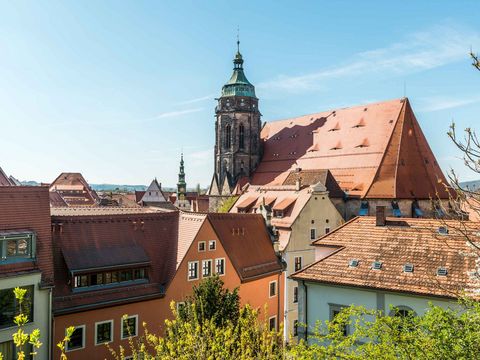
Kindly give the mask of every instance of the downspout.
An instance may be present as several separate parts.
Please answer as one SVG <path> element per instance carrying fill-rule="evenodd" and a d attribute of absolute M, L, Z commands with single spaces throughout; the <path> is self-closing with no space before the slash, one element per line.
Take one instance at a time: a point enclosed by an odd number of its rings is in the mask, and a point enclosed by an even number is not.
<path fill-rule="evenodd" d="M 308 341 L 308 297 L 307 286 L 306 286 L 304 281 L 302 279 L 302 285 L 304 289 L 305 296 L 304 297 L 304 304 L 305 328 L 305 332 L 304 337 L 305 341 Z"/>
<path fill-rule="evenodd" d="M 288 339 L 288 320 L 287 322 L 288 316 L 288 292 L 287 273 L 288 265 L 286 270 L 285 268 L 284 275 L 284 307 L 283 311 L 284 323 L 283 321 L 284 327 L 284 340 L 287 341 Z M 288 264 L 288 255 L 285 251 L 284 253 L 285 259 L 285 263 Z"/>
<path fill-rule="evenodd" d="M 277 318 L 280 322 L 280 292 L 278 297 L 277 295 Z M 278 278 L 279 290 L 280 288 L 280 283 L 281 277 L 281 273 L 278 274 Z M 276 325 L 279 326 L 279 324 Z"/>
<path fill-rule="evenodd" d="M 53 333 L 53 329 L 52 302 L 52 287 L 50 287 L 49 292 L 48 316 L 49 318 L 48 324 L 49 328 L 48 330 L 49 334 L 48 345 L 48 359 L 52 359 Z"/>

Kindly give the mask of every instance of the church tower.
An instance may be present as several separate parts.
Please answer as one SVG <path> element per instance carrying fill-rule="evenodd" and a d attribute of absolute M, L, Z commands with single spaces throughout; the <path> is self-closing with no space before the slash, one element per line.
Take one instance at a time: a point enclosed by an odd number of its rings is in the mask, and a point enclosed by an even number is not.
<path fill-rule="evenodd" d="M 181 157 L 179 171 L 178 178 L 176 199 L 175 206 L 182 209 L 190 209 L 190 204 L 186 196 L 187 192 L 186 187 L 184 167 L 183 153 L 182 152 Z"/>
<path fill-rule="evenodd" d="M 258 99 L 255 94 L 255 88 L 247 79 L 244 73 L 243 66 L 244 61 L 239 49 L 240 43 L 237 39 L 237 52 L 233 61 L 234 65 L 233 73 L 229 81 L 224 85 L 215 110 L 216 115 L 215 129 L 216 133 L 215 152 L 215 172 L 213 181 L 222 196 L 228 196 L 240 178 L 250 176 L 258 164 L 261 158 L 261 145 L 260 141 L 261 121 L 261 114 L 258 108 Z"/>

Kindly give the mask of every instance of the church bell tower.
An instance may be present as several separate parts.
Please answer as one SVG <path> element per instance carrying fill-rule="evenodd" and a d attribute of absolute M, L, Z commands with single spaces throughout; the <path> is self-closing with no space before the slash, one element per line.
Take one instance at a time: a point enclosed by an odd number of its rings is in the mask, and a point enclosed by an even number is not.
<path fill-rule="evenodd" d="M 260 133 L 261 129 L 261 114 L 258 108 L 258 99 L 255 94 L 255 88 L 247 79 L 244 73 L 243 65 L 244 61 L 239 49 L 240 43 L 237 39 L 237 51 L 233 61 L 234 65 L 233 73 L 229 81 L 224 85 L 215 110 L 216 121 L 215 126 L 216 135 L 215 150 L 215 175 L 221 195 L 229 195 L 224 193 L 227 188 L 232 190 L 240 178 L 250 176 L 260 161 L 261 153 Z"/>

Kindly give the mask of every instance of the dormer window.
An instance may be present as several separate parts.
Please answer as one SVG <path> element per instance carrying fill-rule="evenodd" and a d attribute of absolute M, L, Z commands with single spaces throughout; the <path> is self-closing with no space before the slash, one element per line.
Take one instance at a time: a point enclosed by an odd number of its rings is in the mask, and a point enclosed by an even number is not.
<path fill-rule="evenodd" d="M 284 217 L 284 213 L 283 210 L 275 210 L 274 213 L 274 217 L 277 218 L 282 218 Z"/>
<path fill-rule="evenodd" d="M 4 262 L 16 262 L 27 261 L 31 260 L 35 258 L 35 234 L 31 232 L 9 232 L 5 233 L 0 233 L 0 264 Z"/>

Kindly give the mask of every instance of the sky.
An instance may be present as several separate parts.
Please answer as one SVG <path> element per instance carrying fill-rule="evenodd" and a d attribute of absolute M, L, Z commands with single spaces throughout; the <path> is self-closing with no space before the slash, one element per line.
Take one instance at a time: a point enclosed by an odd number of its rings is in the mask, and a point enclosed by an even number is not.
<path fill-rule="evenodd" d="M 463 180 L 478 179 L 476 175 L 465 168 L 458 152 L 446 135 L 452 120 L 460 130 L 467 127 L 480 129 L 480 73 L 473 70 L 468 54 L 471 48 L 480 52 L 480 1 L 258 1 L 25 1 L 0 1 L 0 165 L 6 173 L 22 180 L 53 181 L 60 172 L 81 172 L 90 183 L 147 184 L 155 177 L 166 186 L 176 185 L 181 150 L 185 155 L 186 180 L 189 187 L 209 185 L 213 171 L 214 117 L 215 98 L 231 75 L 238 27 L 247 78 L 255 85 L 264 122 L 332 109 L 408 96 L 425 135 L 444 172 L 453 168 Z"/>

